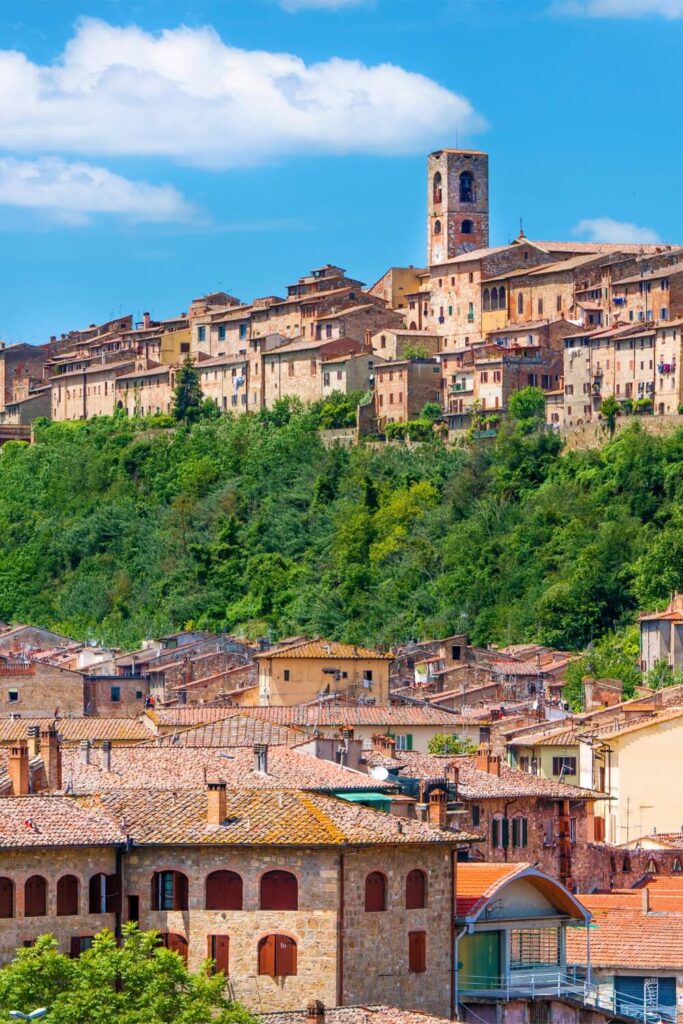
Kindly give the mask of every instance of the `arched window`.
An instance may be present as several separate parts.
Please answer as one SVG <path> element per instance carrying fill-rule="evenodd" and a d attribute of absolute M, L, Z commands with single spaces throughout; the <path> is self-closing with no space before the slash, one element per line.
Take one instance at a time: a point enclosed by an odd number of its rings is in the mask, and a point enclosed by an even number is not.
<path fill-rule="evenodd" d="M 649 874 L 658 874 L 658 866 L 654 858 L 650 858 L 647 865 L 646 872 Z"/>
<path fill-rule="evenodd" d="M 426 875 L 421 869 L 413 869 L 406 875 L 406 909 L 421 909 L 426 907 L 427 885 L 427 880 Z"/>
<path fill-rule="evenodd" d="M 491 310 L 498 310 L 498 291 L 496 287 L 491 288 Z"/>
<path fill-rule="evenodd" d="M 523 315 L 524 309 L 524 305 L 523 294 L 520 292 L 517 297 L 517 309 L 518 315 Z"/>
<path fill-rule="evenodd" d="M 186 875 L 181 872 L 171 870 L 167 871 L 155 872 L 151 881 L 151 910 L 188 910 L 188 880 Z"/>
<path fill-rule="evenodd" d="M 417 326 L 415 322 L 413 321 L 411 321 L 409 328 L 411 330 L 417 330 Z"/>
<path fill-rule="evenodd" d="M 442 201 L 442 178 L 441 174 L 438 170 L 434 175 L 433 180 L 433 201 L 435 205 Z"/>
<path fill-rule="evenodd" d="M 612 854 L 610 857 L 610 874 L 616 874 L 616 862 L 615 858 Z"/>
<path fill-rule="evenodd" d="M 468 235 L 473 233 L 474 227 L 473 221 L 466 219 L 461 223 L 461 234 L 466 234 Z"/>
<path fill-rule="evenodd" d="M 679 858 L 677 856 L 672 863 L 672 873 L 680 873 L 683 871 L 683 867 Z"/>
<path fill-rule="evenodd" d="M 258 944 L 258 974 L 274 977 L 293 976 L 297 974 L 297 945 L 294 939 L 280 934 L 274 934 L 263 937 Z"/>
<path fill-rule="evenodd" d="M 488 312 L 491 308 L 491 294 L 489 289 L 485 287 L 483 294 L 483 310 Z"/>
<path fill-rule="evenodd" d="M 241 876 L 233 871 L 225 870 L 219 870 L 208 875 L 206 879 L 206 910 L 243 910 L 243 885 Z"/>
<path fill-rule="evenodd" d="M 441 221 L 437 219 L 434 223 L 434 234 L 436 235 L 440 235 L 441 233 Z"/>
<path fill-rule="evenodd" d="M 380 338 L 380 346 L 382 349 L 386 348 L 386 337 L 383 333 Z"/>
<path fill-rule="evenodd" d="M 463 171 L 460 175 L 460 203 L 469 203 L 474 201 L 473 177 L 470 171 Z"/>
<path fill-rule="evenodd" d="M 12 880 L 6 877 L 0 877 L 0 918 L 12 918 L 14 915 L 14 886 Z"/>
<path fill-rule="evenodd" d="M 499 303 L 499 309 L 506 309 L 506 290 L 504 286 L 499 287 L 499 295 L 498 299 Z"/>
<path fill-rule="evenodd" d="M 163 945 L 168 949 L 178 953 L 186 963 L 188 958 L 188 943 L 186 938 L 176 933 L 167 933 L 160 933 L 160 939 Z"/>
<path fill-rule="evenodd" d="M 626 854 L 623 859 L 622 868 L 622 873 L 630 873 L 632 870 L 631 860 L 630 855 Z"/>
<path fill-rule="evenodd" d="M 268 872 L 262 876 L 260 887 L 260 910 L 298 910 L 298 883 L 296 878 L 291 872 L 277 870 Z"/>
<path fill-rule="evenodd" d="M 57 903 L 57 916 L 77 915 L 79 912 L 79 882 L 75 875 L 65 875 L 58 880 L 56 893 Z"/>
<path fill-rule="evenodd" d="M 379 872 L 373 872 L 367 875 L 365 882 L 365 912 L 371 912 L 386 911 L 386 880 L 383 874 Z"/>
<path fill-rule="evenodd" d="M 44 877 L 35 875 L 28 878 L 25 884 L 25 909 L 24 913 L 26 917 L 41 916 L 45 916 L 47 911 L 47 883 Z"/>
<path fill-rule="evenodd" d="M 106 875 L 102 872 L 91 876 L 89 883 L 89 913 L 114 913 L 120 909 L 120 888 L 118 875 Z"/>

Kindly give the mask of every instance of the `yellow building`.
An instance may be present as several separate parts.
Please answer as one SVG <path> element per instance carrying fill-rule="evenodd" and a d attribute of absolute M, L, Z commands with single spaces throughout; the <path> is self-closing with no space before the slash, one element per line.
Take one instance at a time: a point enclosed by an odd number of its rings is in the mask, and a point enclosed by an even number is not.
<path fill-rule="evenodd" d="M 272 648 L 255 656 L 258 666 L 260 706 L 302 704 L 326 693 L 341 693 L 353 698 L 367 698 L 379 705 L 387 704 L 389 696 L 389 675 L 392 656 L 352 645 L 320 640 L 300 640 L 293 643 Z"/>
<path fill-rule="evenodd" d="M 191 347 L 191 328 L 188 326 L 181 329 L 164 332 L 160 337 L 160 362 L 164 365 L 174 365 L 183 360 L 190 353 Z"/>

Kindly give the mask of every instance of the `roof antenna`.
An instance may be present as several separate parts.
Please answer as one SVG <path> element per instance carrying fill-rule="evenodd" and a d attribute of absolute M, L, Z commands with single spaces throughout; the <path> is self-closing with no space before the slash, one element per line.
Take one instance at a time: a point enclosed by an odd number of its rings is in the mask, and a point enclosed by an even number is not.
<path fill-rule="evenodd" d="M 519 238 L 524 238 L 525 236 L 523 226 L 523 220 L 522 216 L 520 216 L 519 223 L 520 223 Z"/>

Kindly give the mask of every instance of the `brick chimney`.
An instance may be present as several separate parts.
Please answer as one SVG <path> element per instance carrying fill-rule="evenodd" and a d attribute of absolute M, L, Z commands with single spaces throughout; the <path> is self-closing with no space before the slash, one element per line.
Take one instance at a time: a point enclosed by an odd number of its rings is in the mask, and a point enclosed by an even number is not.
<path fill-rule="evenodd" d="M 150 314 L 149 312 L 143 312 L 143 329 L 149 329 L 151 321 Z"/>
<path fill-rule="evenodd" d="M 29 780 L 29 760 L 28 747 L 26 743 L 22 742 L 12 746 L 10 750 L 9 763 L 8 767 L 12 790 L 14 796 L 23 796 L 28 794 L 30 789 Z"/>
<path fill-rule="evenodd" d="M 501 759 L 499 755 L 492 755 L 489 747 L 480 747 L 475 758 L 475 768 L 488 774 L 500 776 L 501 770 Z"/>
<path fill-rule="evenodd" d="M 394 758 L 396 741 L 394 737 L 383 734 L 372 735 L 373 752 L 389 758 Z"/>
<path fill-rule="evenodd" d="M 324 1024 L 326 1011 L 325 1005 L 319 1000 L 313 1000 L 307 1004 L 307 1024 Z"/>
<path fill-rule="evenodd" d="M 217 780 L 207 782 L 207 825 L 216 827 L 221 825 L 225 822 L 226 816 L 226 785 L 225 781 Z"/>
<path fill-rule="evenodd" d="M 55 727 L 50 727 L 41 731 L 41 750 L 48 788 L 52 790 L 61 790 L 62 784 L 61 750 Z"/>
<path fill-rule="evenodd" d="M 260 744 L 254 744 L 254 771 L 263 774 L 267 774 L 268 770 L 268 744 L 258 743 Z"/>
<path fill-rule="evenodd" d="M 80 760 L 82 764 L 86 765 L 90 765 L 90 741 L 87 739 L 85 739 L 80 741 Z"/>
<path fill-rule="evenodd" d="M 35 725 L 30 725 L 27 730 L 28 744 L 28 751 L 29 759 L 37 757 L 40 751 L 40 733 L 39 726 Z"/>
<path fill-rule="evenodd" d="M 428 820 L 430 824 L 435 825 L 442 829 L 447 829 L 447 795 L 445 791 L 441 789 L 433 789 L 429 795 L 428 810 Z"/>
<path fill-rule="evenodd" d="M 642 897 L 641 909 L 643 914 L 648 914 L 650 911 L 650 899 L 649 888 L 646 884 L 641 891 L 641 899 Z"/>
<path fill-rule="evenodd" d="M 103 770 L 109 772 L 111 771 L 111 740 L 103 740 L 101 746 L 101 765 Z"/>

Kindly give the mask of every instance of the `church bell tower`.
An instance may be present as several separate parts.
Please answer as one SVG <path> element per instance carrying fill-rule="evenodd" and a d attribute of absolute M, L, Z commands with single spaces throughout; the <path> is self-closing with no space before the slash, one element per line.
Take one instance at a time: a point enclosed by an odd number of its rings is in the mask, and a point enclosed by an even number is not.
<path fill-rule="evenodd" d="M 489 246 L 489 201 L 488 154 L 480 151 L 451 149 L 444 149 L 430 154 L 428 158 L 428 196 L 427 261 L 429 266 L 445 262 L 465 252 Z"/>

